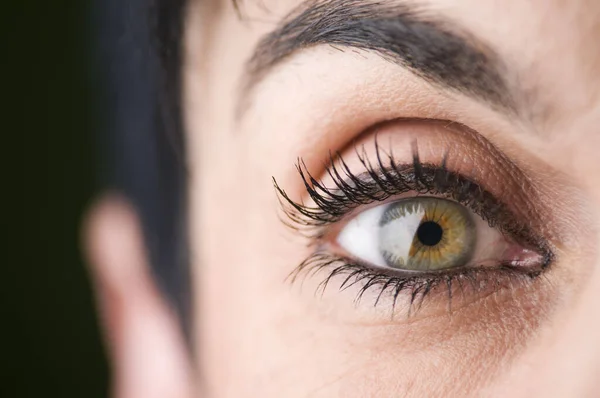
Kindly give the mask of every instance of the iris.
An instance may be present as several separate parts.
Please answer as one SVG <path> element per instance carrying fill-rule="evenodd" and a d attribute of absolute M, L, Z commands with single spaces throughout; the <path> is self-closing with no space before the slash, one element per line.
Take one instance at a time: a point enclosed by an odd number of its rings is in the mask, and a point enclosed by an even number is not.
<path fill-rule="evenodd" d="M 476 241 L 475 224 L 470 211 L 460 204 L 443 198 L 425 197 L 414 197 L 395 202 L 389 205 L 383 213 L 379 221 L 378 242 L 378 249 L 381 255 L 390 267 L 408 270 L 429 271 L 463 266 L 472 256 Z"/>

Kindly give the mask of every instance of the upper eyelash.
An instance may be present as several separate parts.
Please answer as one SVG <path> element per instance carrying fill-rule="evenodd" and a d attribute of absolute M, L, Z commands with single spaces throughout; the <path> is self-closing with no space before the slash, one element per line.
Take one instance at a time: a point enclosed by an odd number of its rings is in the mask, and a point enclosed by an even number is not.
<path fill-rule="evenodd" d="M 327 187 L 311 175 L 301 158 L 296 166 L 309 196 L 316 205 L 310 206 L 293 201 L 273 178 L 274 186 L 279 195 L 283 210 L 289 221 L 287 224 L 296 229 L 304 231 L 317 240 L 323 237 L 326 226 L 340 221 L 349 213 L 360 206 L 379 201 L 383 201 L 406 192 L 414 191 L 420 194 L 432 194 L 441 195 L 465 205 L 487 222 L 492 227 L 522 243 L 542 250 L 545 258 L 544 264 L 549 264 L 553 256 L 545 239 L 534 233 L 526 224 L 520 223 L 506 205 L 474 181 L 446 167 L 450 151 L 445 153 L 439 165 L 421 162 L 416 141 L 412 143 L 413 154 L 411 164 L 399 164 L 391 153 L 385 153 L 375 140 L 376 163 L 369 161 L 363 146 L 362 154 L 357 150 L 357 156 L 365 171 L 360 174 L 353 173 L 339 153 L 334 156 L 330 154 L 329 164 L 326 170 L 333 182 L 334 188 Z"/>

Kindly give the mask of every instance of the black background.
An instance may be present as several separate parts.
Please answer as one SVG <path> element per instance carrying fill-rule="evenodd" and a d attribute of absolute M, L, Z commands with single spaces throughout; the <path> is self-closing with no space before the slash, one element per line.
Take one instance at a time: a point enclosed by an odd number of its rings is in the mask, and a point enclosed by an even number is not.
<path fill-rule="evenodd" d="M 2 63 L 3 98 L 2 148 L 4 255 L 0 280 L 0 296 L 2 323 L 1 358 L 3 370 L 0 385 L 0 397 L 107 397 L 108 366 L 99 334 L 90 284 L 80 248 L 80 228 L 82 217 L 97 191 L 96 174 L 96 124 L 98 118 L 94 111 L 94 67 L 91 54 L 93 29 L 90 20 L 90 1 L 59 0 L 47 1 L 18 0 L 2 2 Z"/>

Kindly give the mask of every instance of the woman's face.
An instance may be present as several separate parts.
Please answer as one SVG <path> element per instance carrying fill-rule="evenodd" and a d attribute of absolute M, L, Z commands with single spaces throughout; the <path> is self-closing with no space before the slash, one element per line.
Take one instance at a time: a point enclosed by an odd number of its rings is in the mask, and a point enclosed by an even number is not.
<path fill-rule="evenodd" d="M 597 1 L 517 0 L 344 1 L 340 0 L 243 2 L 240 16 L 228 1 L 213 7 L 200 0 L 191 3 L 186 24 L 184 83 L 190 166 L 191 241 L 196 311 L 197 355 L 206 389 L 214 397 L 331 397 L 598 396 L 600 392 L 600 262 L 599 258 L 600 192 L 600 5 Z"/>

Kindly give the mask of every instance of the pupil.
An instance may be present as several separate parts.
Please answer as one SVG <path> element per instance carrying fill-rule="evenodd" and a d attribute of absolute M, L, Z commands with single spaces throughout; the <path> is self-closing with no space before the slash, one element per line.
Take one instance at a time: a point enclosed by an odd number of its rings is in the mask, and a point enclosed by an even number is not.
<path fill-rule="evenodd" d="M 432 221 L 428 221 L 423 223 L 418 227 L 417 232 L 417 236 L 419 240 L 423 245 L 430 246 L 434 246 L 438 244 L 442 239 L 443 231 L 442 227 L 437 223 Z"/>

